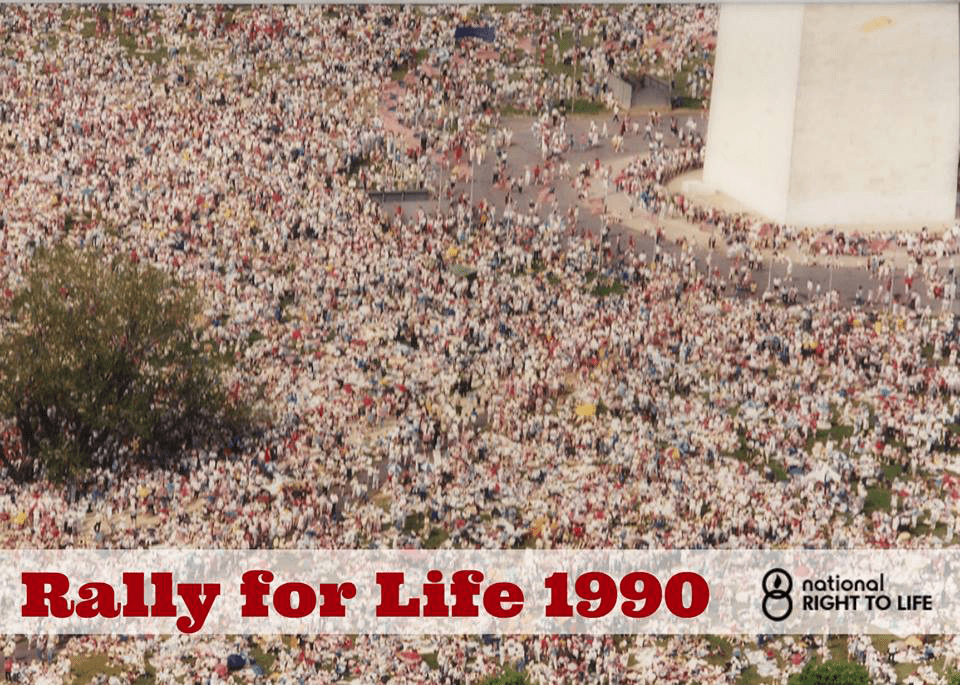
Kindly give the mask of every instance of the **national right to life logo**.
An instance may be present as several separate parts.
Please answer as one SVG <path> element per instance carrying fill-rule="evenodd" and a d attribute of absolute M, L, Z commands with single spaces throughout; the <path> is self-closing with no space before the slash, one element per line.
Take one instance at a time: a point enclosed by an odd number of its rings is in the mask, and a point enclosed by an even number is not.
<path fill-rule="evenodd" d="M 770 570 L 765 574 L 762 580 L 762 587 L 764 596 L 761 607 L 763 614 L 770 620 L 778 622 L 785 620 L 793 611 L 793 601 L 790 594 L 793 587 L 793 578 L 786 570 L 778 567 Z"/>

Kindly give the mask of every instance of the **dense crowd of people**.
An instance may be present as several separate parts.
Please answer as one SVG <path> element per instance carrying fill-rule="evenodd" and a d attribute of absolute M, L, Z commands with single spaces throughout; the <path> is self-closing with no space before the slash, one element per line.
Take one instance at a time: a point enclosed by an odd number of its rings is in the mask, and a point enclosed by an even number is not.
<path fill-rule="evenodd" d="M 452 7 L 47 7 L 7 6 L 0 15 L 0 289 L 8 300 L 22 283 L 36 247 L 61 242 L 149 262 L 205 293 L 205 340 L 237 359 L 224 383 L 273 417 L 256 438 L 206 451 L 187 446 L 176 469 L 150 469 L 117 461 L 65 486 L 18 481 L 6 467 L 0 479 L 0 537 L 5 547 L 361 548 L 424 547 L 508 548 L 931 547 L 953 543 L 957 527 L 960 390 L 958 322 L 951 314 L 918 307 L 846 305 L 824 288 L 782 298 L 743 297 L 737 276 L 702 266 L 692 245 L 648 254 L 581 225 L 578 207 L 560 208 L 555 187 L 566 183 L 587 206 L 598 185 L 628 193 L 642 210 L 720 225 L 724 247 L 743 239 L 747 218 L 707 215 L 665 190 L 669 179 L 699 164 L 704 140 L 693 121 L 645 121 L 615 110 L 604 85 L 609 72 L 639 68 L 667 78 L 682 73 L 691 97 L 708 97 L 717 8 L 688 5 L 483 9 Z M 10 662 L 21 683 L 61 682 L 77 654 L 107 653 L 113 672 L 103 682 L 128 682 L 151 666 L 157 682 L 227 683 L 226 654 L 270 653 L 277 682 L 465 682 L 513 665 L 540 682 L 733 682 L 748 667 L 780 683 L 825 644 L 822 640 L 731 638 L 729 653 L 707 638 L 544 636 L 495 639 L 313 636 L 278 640 L 84 637 L 45 642 L 39 658 Z M 569 159 L 571 152 L 620 146 L 639 139 L 647 150 L 620 173 Z M 393 211 L 371 200 L 367 191 L 424 187 L 440 198 L 432 211 Z M 540 159 L 533 167 L 514 162 L 507 107 L 527 114 Z M 579 98 L 610 103 L 582 139 L 568 130 L 565 103 Z M 7 467 L 22 458 L 13 421 L 4 417 L 2 449 Z M 879 682 L 891 682 L 886 657 L 853 638 Z M 487 163 L 497 196 L 471 196 L 474 166 Z M 495 41 L 453 40 L 457 25 L 493 25 Z M 780 229 L 756 234 L 755 248 L 782 249 L 792 234 Z M 952 654 L 953 644 L 940 639 L 930 649 Z M 257 682 L 259 669 L 244 668 L 239 676 Z"/>
<path fill-rule="evenodd" d="M 869 257 L 878 262 L 890 263 L 890 257 L 896 253 L 905 253 L 916 267 L 942 264 L 960 254 L 960 224 L 938 232 L 924 227 L 919 230 L 892 230 L 882 227 L 866 230 L 846 230 L 835 227 L 803 227 L 780 224 L 760 218 L 747 212 L 722 209 L 704 202 L 701 198 L 670 187 L 670 182 L 679 176 L 702 166 L 704 142 L 695 130 L 679 130 L 675 124 L 671 124 L 673 146 L 667 146 L 662 136 L 650 141 L 650 154 L 630 161 L 617 176 L 617 189 L 630 196 L 630 206 L 662 219 L 675 218 L 712 235 L 719 234 L 727 244 L 756 252 L 779 254 L 791 249 L 808 262 L 840 257 Z"/>

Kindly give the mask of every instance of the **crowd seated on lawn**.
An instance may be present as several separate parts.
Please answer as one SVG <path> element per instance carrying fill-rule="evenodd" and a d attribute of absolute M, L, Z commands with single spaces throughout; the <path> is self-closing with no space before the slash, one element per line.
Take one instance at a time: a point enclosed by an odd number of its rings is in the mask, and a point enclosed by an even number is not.
<path fill-rule="evenodd" d="M 869 301 L 849 306 L 823 288 L 802 299 L 741 297 L 743 273 L 698 268 L 693 247 L 647 254 L 583 229 L 575 212 L 550 207 L 550 184 L 603 181 L 636 199 L 638 210 L 715 224 L 727 242 L 775 250 L 812 236 L 782 227 L 753 231 L 746 219 L 695 208 L 665 190 L 669 178 L 698 164 L 704 140 L 692 125 L 659 135 L 618 111 L 572 142 L 557 101 L 605 98 L 605 74 L 634 64 L 672 74 L 694 63 L 690 92 L 706 98 L 717 8 L 691 5 L 485 9 L 453 7 L 64 7 L 6 6 L 0 16 L 0 289 L 6 302 L 21 285 L 36 247 L 61 243 L 147 261 L 206 294 L 205 340 L 222 350 L 240 350 L 227 388 L 254 396 L 275 420 L 255 438 L 203 450 L 187 447 L 172 469 L 146 468 L 123 457 L 65 486 L 13 478 L 11 466 L 23 458 L 13 418 L 4 416 L 0 484 L 0 538 L 6 548 L 415 548 L 425 546 L 476 548 L 931 548 L 953 543 L 958 526 L 958 323 L 949 312 Z M 20 683 L 62 682 L 73 658 L 104 653 L 117 672 L 103 682 L 129 682 L 150 663 L 158 682 L 227 683 L 227 654 L 269 653 L 276 683 L 303 684 L 342 680 L 456 683 L 516 665 L 542 683 L 729 683 L 751 666 L 781 682 L 826 645 L 821 638 L 732 639 L 722 648 L 704 638 L 544 636 L 496 638 L 321 637 L 276 639 L 79 637 L 4 650 Z M 591 145 L 616 147 L 633 137 L 651 145 L 618 175 L 568 161 L 569 151 Z M 544 161 L 533 170 L 513 163 L 505 106 L 531 113 Z M 434 211 L 390 212 L 368 197 L 367 190 L 426 186 L 442 192 Z M 458 173 L 481 157 L 498 160 L 497 201 L 470 195 Z M 871 644 L 850 638 L 878 682 L 893 682 L 886 658 Z M 483 20 L 496 27 L 496 42 L 451 39 L 457 25 Z M 920 235 L 908 247 L 924 257 L 953 255 L 953 242 Z M 877 253 L 861 240 L 834 236 L 825 251 Z M 938 656 L 955 653 L 951 639 L 930 641 Z M 263 678 L 251 665 L 234 674 L 253 683 Z"/>

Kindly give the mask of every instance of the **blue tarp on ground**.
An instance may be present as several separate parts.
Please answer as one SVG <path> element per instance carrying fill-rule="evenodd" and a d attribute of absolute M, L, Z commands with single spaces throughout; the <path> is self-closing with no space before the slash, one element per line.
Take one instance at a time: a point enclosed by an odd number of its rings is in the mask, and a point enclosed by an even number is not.
<path fill-rule="evenodd" d="M 481 39 L 490 42 L 494 42 L 495 38 L 495 28 L 487 26 L 482 27 L 460 26 L 455 29 L 455 40 L 459 40 L 462 38 L 472 37 Z"/>

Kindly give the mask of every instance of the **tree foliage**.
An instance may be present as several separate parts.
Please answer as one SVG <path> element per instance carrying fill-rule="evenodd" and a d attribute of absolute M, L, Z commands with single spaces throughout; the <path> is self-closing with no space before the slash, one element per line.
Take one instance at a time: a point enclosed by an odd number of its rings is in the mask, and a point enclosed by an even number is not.
<path fill-rule="evenodd" d="M 830 660 L 821 664 L 813 661 L 809 662 L 799 674 L 792 675 L 789 680 L 789 685 L 870 685 L 870 680 L 868 672 L 862 665 L 850 662 Z"/>
<path fill-rule="evenodd" d="M 61 478 L 124 454 L 154 458 L 174 454 L 183 444 L 228 427 L 240 417 L 228 404 L 218 376 L 225 360 L 205 351 L 195 323 L 200 310 L 196 294 L 157 268 L 119 257 L 110 259 L 97 252 L 60 247 L 38 250 L 29 266 L 25 285 L 12 299 L 0 337 L 0 415 L 15 419 L 29 471 Z"/>

